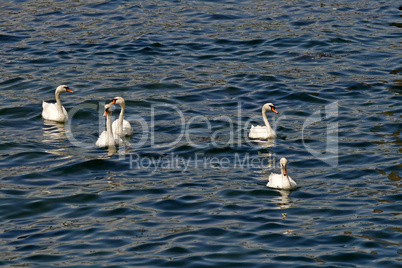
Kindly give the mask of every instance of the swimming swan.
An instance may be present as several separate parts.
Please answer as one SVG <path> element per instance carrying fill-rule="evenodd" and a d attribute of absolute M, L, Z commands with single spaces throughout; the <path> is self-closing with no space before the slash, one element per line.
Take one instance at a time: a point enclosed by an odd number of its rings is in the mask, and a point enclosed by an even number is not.
<path fill-rule="evenodd" d="M 271 173 L 269 177 L 269 181 L 266 186 L 273 188 L 285 190 L 292 190 L 297 188 L 297 184 L 296 183 L 287 173 L 287 159 L 285 158 L 281 158 L 280 161 L 281 170 L 281 174 L 277 174 Z"/>
<path fill-rule="evenodd" d="M 121 141 L 120 137 L 115 139 L 115 138 L 112 131 L 112 126 L 111 117 L 112 111 L 111 106 L 110 104 L 106 104 L 103 116 L 106 116 L 106 131 L 103 131 L 96 142 L 96 146 L 101 147 L 105 147 L 114 146 L 118 145 Z"/>
<path fill-rule="evenodd" d="M 117 104 L 121 106 L 121 111 L 118 119 L 115 120 L 112 125 L 112 130 L 114 135 L 119 136 L 128 136 L 133 135 L 133 130 L 130 124 L 127 120 L 124 120 L 125 106 L 125 102 L 124 98 L 120 97 L 116 97 L 109 103 L 112 104 Z"/>
<path fill-rule="evenodd" d="M 68 115 L 66 110 L 62 105 L 60 98 L 60 94 L 66 92 L 74 93 L 70 90 L 68 86 L 64 85 L 61 85 L 56 88 L 55 93 L 56 103 L 48 103 L 44 101 L 43 100 L 42 107 L 43 107 L 42 116 L 44 119 L 59 122 L 66 122 L 68 119 Z"/>
<path fill-rule="evenodd" d="M 262 110 L 262 114 L 265 125 L 266 126 L 261 126 L 257 125 L 257 126 L 252 125 L 249 134 L 249 138 L 254 139 L 271 139 L 276 138 L 276 134 L 274 130 L 271 127 L 269 123 L 267 118 L 266 113 L 269 110 L 274 112 L 278 114 L 278 113 L 275 108 L 275 106 L 271 103 L 267 103 L 263 105 Z"/>

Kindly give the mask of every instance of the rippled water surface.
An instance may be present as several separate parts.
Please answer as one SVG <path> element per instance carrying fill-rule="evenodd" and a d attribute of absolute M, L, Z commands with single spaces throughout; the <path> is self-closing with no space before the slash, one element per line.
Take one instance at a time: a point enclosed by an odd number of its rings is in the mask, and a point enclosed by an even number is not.
<path fill-rule="evenodd" d="M 285 267 L 401 267 L 402 257 L 401 129 L 402 77 L 401 61 L 402 9 L 397 1 L 162 1 L 3 1 L 0 5 L 0 90 L 0 176 L 0 265 L 6 267 L 37 266 L 100 267 Z M 131 122 L 135 132 L 116 150 L 95 147 L 95 141 L 104 128 L 103 105 L 120 95 L 126 99 L 126 119 Z M 67 84 L 75 92 L 62 94 L 63 105 L 70 113 L 70 119 L 66 125 L 45 121 L 41 118 L 42 100 L 54 102 L 54 89 L 61 84 Z M 262 125 L 261 106 L 268 102 L 273 103 L 280 114 L 266 113 L 278 136 L 274 142 L 252 141 L 247 137 L 251 124 Z M 269 173 L 280 173 L 279 160 L 282 156 L 288 159 L 288 173 L 298 184 L 298 188 L 290 192 L 266 187 Z M 121 109 L 113 106 L 115 118 Z"/>

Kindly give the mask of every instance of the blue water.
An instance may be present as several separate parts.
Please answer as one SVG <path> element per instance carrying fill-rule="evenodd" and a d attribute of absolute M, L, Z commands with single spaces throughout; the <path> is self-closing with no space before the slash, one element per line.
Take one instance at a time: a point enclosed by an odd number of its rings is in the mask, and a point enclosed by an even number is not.
<path fill-rule="evenodd" d="M 401 130 L 402 72 L 401 65 L 402 11 L 397 1 L 200 1 L 8 1 L 0 4 L 0 134 L 0 265 L 6 267 L 34 266 L 39 267 L 283 267 L 401 267 L 402 255 Z M 102 105 L 120 95 L 126 99 L 126 118 L 134 127 L 134 135 L 116 150 L 95 147 L 95 141 L 105 126 Z M 61 97 L 64 107 L 70 112 L 70 121 L 64 125 L 45 121 L 41 118 L 42 100 L 54 103 L 54 89 L 64 83 L 75 93 L 64 93 Z M 268 113 L 268 119 L 279 136 L 274 142 L 252 141 L 247 138 L 251 124 L 262 125 L 261 106 L 271 101 L 280 114 Z M 265 187 L 270 172 L 280 173 L 278 162 L 283 156 L 289 160 L 288 173 L 298 184 L 299 188 L 290 192 Z M 117 106 L 113 112 L 115 119 L 121 109 Z"/>

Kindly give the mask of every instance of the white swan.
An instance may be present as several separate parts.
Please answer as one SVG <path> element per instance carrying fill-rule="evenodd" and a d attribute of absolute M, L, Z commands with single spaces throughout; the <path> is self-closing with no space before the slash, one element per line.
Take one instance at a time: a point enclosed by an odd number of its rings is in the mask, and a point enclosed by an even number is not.
<path fill-rule="evenodd" d="M 112 125 L 112 130 L 114 134 L 114 135 L 121 136 L 128 136 L 133 135 L 133 130 L 130 124 L 127 120 L 124 120 L 125 106 L 125 102 L 124 98 L 120 97 L 116 97 L 109 103 L 112 104 L 117 104 L 121 106 L 121 111 L 118 119 L 115 120 Z"/>
<path fill-rule="evenodd" d="M 280 161 L 281 170 L 281 174 L 277 174 L 271 173 L 269 177 L 269 180 L 266 186 L 273 188 L 284 190 L 292 190 L 297 188 L 297 184 L 296 183 L 287 173 L 287 159 L 285 158 L 281 158 Z"/>
<path fill-rule="evenodd" d="M 274 112 L 278 114 L 278 113 L 275 108 L 275 106 L 271 103 L 267 103 L 263 105 L 262 110 L 262 114 L 265 125 L 266 126 L 256 126 L 252 125 L 249 134 L 249 138 L 254 139 L 271 139 L 276 138 L 276 134 L 274 130 L 271 127 L 269 123 L 267 118 L 266 113 L 269 110 Z"/>
<path fill-rule="evenodd" d="M 100 147 L 104 147 L 115 146 L 121 143 L 121 139 L 117 137 L 115 138 L 112 132 L 112 126 L 111 117 L 112 111 L 111 106 L 110 104 L 106 104 L 103 116 L 106 116 L 106 131 L 103 131 L 96 142 L 96 146 Z"/>
<path fill-rule="evenodd" d="M 68 119 L 68 115 L 66 109 L 62 106 L 60 98 L 60 94 L 66 92 L 74 93 L 70 90 L 68 86 L 64 85 L 61 85 L 56 88 L 55 93 L 56 103 L 48 103 L 44 101 L 43 100 L 42 107 L 43 107 L 42 116 L 44 119 L 59 122 L 66 122 Z"/>

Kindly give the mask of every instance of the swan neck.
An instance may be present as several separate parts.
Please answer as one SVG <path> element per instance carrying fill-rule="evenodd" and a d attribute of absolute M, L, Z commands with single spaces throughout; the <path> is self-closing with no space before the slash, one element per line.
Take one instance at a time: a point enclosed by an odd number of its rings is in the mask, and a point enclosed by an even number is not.
<path fill-rule="evenodd" d="M 106 129 L 108 137 L 112 137 L 113 135 L 112 128 L 112 124 L 111 115 L 108 111 L 106 118 Z"/>
<path fill-rule="evenodd" d="M 272 129 L 271 128 L 271 127 L 268 121 L 266 114 L 266 110 L 263 106 L 262 110 L 262 114 L 264 122 L 268 130 Z"/>
<path fill-rule="evenodd" d="M 63 113 L 62 109 L 62 105 L 60 97 L 61 92 L 57 90 L 56 89 L 55 95 L 56 103 L 57 107 L 61 113 L 62 111 Z"/>
<path fill-rule="evenodd" d="M 123 103 L 119 106 L 121 106 L 120 117 L 123 117 L 125 112 L 125 103 Z"/>
<path fill-rule="evenodd" d="M 119 115 L 119 124 L 122 125 L 123 123 L 124 116 L 125 112 L 125 106 L 123 103 L 121 106 L 121 111 Z"/>
<path fill-rule="evenodd" d="M 282 188 L 285 189 L 289 189 L 290 187 L 290 181 L 288 175 L 284 175 L 282 172 Z"/>

